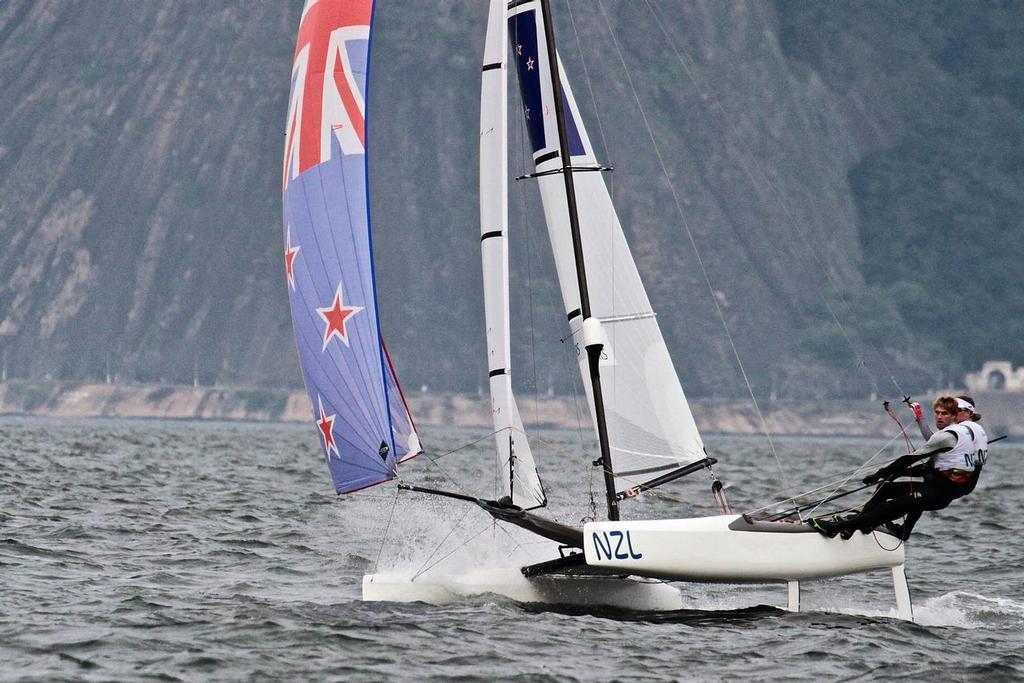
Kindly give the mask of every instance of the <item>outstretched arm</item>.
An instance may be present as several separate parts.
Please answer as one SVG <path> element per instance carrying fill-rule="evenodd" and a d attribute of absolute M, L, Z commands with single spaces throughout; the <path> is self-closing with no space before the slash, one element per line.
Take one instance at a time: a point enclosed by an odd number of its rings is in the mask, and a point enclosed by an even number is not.
<path fill-rule="evenodd" d="M 880 469 L 875 473 L 864 478 L 864 483 L 869 484 L 876 483 L 884 479 L 888 479 L 898 475 L 919 461 L 934 454 L 951 450 L 956 444 L 956 435 L 947 431 L 940 431 L 932 434 L 925 444 L 910 454 L 901 456 L 888 465 Z"/>

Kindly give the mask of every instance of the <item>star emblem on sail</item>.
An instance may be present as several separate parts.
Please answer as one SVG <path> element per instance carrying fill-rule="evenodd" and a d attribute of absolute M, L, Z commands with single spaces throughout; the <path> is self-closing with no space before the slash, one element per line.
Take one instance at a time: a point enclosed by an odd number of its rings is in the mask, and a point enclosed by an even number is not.
<path fill-rule="evenodd" d="M 315 309 L 326 324 L 322 350 L 326 352 L 329 342 L 336 337 L 348 347 L 349 343 L 347 328 L 347 321 L 353 315 L 365 309 L 361 306 L 345 306 L 343 301 L 342 285 L 339 281 L 331 306 Z"/>
<path fill-rule="evenodd" d="M 290 234 L 290 224 L 287 229 L 285 257 L 285 265 L 287 278 L 290 288 L 295 291 L 294 272 L 294 260 L 301 248 L 300 246 L 292 246 Z"/>
<path fill-rule="evenodd" d="M 322 397 L 318 393 L 318 414 L 317 425 L 322 435 L 325 452 L 329 458 L 332 452 L 340 459 L 340 454 L 333 436 L 333 430 L 336 414 L 327 415 L 324 409 L 322 401 Z"/>

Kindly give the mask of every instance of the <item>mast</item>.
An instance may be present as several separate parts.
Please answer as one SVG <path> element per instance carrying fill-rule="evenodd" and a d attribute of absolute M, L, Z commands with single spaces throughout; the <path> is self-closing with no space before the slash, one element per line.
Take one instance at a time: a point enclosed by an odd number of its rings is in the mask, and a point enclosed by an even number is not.
<path fill-rule="evenodd" d="M 583 320 L 582 333 L 587 353 L 601 457 L 598 462 L 602 467 L 606 493 L 609 521 L 619 520 L 619 510 L 615 487 L 607 425 L 600 378 L 599 362 L 603 346 L 599 321 L 591 316 L 591 312 L 578 214 L 559 70 L 549 0 L 541 0 L 541 4 L 557 125 L 563 178 L 565 187 L 575 261 L 580 300 L 580 310 Z"/>

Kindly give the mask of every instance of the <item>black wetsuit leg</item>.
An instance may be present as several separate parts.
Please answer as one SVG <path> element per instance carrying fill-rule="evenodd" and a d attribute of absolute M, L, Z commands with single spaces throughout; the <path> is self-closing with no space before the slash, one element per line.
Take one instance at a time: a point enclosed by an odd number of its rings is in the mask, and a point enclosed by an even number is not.
<path fill-rule="evenodd" d="M 916 492 L 885 500 L 869 508 L 868 506 L 858 515 L 834 524 L 832 528 L 838 531 L 861 530 L 871 530 L 886 522 L 892 521 L 904 516 L 908 516 L 907 524 L 911 530 L 920 517 L 922 512 L 940 510 L 946 507 L 954 500 L 968 493 L 968 484 L 961 485 L 955 484 L 942 475 L 936 473 L 927 477 Z M 904 539 L 910 534 L 906 524 L 903 533 Z"/>
<path fill-rule="evenodd" d="M 906 496 L 914 496 L 919 493 L 923 483 L 919 481 L 897 481 L 883 484 L 868 501 L 863 508 L 861 514 L 870 513 L 887 501 Z M 908 512 L 903 525 L 891 524 L 892 520 L 886 520 L 885 524 L 890 532 L 904 540 L 908 538 L 914 526 L 921 516 L 923 510 L 913 510 Z M 875 528 L 859 525 L 859 529 L 869 532 Z"/>
<path fill-rule="evenodd" d="M 920 487 L 920 482 L 902 481 L 884 483 L 865 504 L 860 514 L 868 513 L 887 501 L 901 497 L 915 494 Z"/>
<path fill-rule="evenodd" d="M 838 523 L 835 528 L 839 531 L 860 530 L 870 531 L 884 523 L 895 520 L 901 517 L 916 514 L 917 518 L 925 508 L 923 497 L 919 493 L 905 495 L 886 500 L 876 505 L 871 509 L 866 509 L 859 514 Z"/>
<path fill-rule="evenodd" d="M 908 513 L 901 528 L 897 525 L 894 531 L 898 531 L 898 536 L 903 540 L 908 540 L 914 527 L 922 515 L 922 511 L 921 510 Z"/>

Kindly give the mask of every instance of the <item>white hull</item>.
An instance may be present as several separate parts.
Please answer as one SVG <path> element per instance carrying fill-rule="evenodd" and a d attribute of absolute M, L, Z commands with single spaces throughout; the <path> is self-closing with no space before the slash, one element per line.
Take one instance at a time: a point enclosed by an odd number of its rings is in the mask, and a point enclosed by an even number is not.
<path fill-rule="evenodd" d="M 593 577 L 554 575 L 526 578 L 518 568 L 479 570 L 451 576 L 421 576 L 412 581 L 407 575 L 389 574 L 374 574 L 363 576 L 362 597 L 363 601 L 420 602 L 435 605 L 441 605 L 464 602 L 488 595 L 499 596 L 518 602 L 617 608 L 645 611 L 662 611 L 682 609 L 681 593 L 674 587 L 658 581 L 633 577 Z"/>
<path fill-rule="evenodd" d="M 903 544 L 891 535 L 876 531 L 870 534 L 856 533 L 848 540 L 826 538 L 807 527 L 777 523 L 744 524 L 741 515 L 723 515 L 699 518 L 588 523 L 584 528 L 584 544 L 587 564 L 595 567 L 614 568 L 633 574 L 671 580 L 704 582 L 751 583 L 813 579 L 902 566 L 905 560 Z M 773 532 L 759 529 L 780 529 Z"/>

